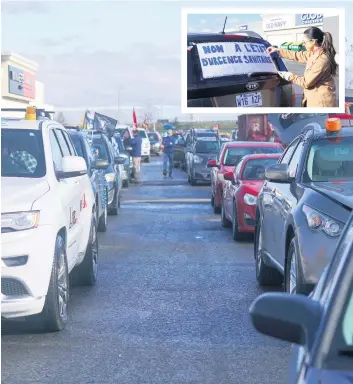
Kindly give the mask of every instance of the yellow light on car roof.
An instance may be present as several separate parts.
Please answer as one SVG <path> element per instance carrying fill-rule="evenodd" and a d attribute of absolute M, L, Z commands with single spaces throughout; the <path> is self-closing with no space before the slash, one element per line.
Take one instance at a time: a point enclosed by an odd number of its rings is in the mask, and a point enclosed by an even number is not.
<path fill-rule="evenodd" d="M 25 120 L 36 120 L 36 108 L 34 107 L 27 107 L 26 110 Z"/>
<path fill-rule="evenodd" d="M 340 131 L 341 127 L 341 120 L 338 118 L 328 118 L 326 121 L 326 131 L 331 132 L 335 132 Z"/>

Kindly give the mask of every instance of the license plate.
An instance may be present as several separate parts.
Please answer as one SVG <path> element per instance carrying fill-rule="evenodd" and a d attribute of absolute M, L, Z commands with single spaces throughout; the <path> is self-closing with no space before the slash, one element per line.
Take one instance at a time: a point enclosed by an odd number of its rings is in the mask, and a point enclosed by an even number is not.
<path fill-rule="evenodd" d="M 247 107 L 262 106 L 262 97 L 261 92 L 257 92 L 253 93 L 250 93 L 238 95 L 236 97 L 236 106 L 239 107 Z"/>

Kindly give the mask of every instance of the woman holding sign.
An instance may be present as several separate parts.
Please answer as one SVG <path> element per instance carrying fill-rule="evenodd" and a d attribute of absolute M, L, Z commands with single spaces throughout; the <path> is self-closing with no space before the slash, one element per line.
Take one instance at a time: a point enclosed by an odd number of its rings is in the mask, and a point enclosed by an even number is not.
<path fill-rule="evenodd" d="M 272 53 L 277 52 L 281 58 L 296 61 L 302 63 L 306 63 L 305 71 L 303 76 L 298 76 L 290 72 L 277 72 L 281 77 L 288 81 L 301 86 L 304 90 L 302 105 L 304 107 L 336 107 L 336 89 L 334 80 L 338 66 L 335 60 L 336 52 L 333 45 L 332 36 L 329 32 L 324 32 L 320 29 L 316 27 L 311 27 L 304 31 L 304 38 L 303 43 L 307 51 L 297 52 L 271 47 L 267 47 L 267 53 Z"/>

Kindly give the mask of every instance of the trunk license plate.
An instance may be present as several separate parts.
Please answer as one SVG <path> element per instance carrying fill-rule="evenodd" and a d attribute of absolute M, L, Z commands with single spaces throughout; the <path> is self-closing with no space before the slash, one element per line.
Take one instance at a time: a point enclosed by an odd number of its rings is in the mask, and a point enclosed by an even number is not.
<path fill-rule="evenodd" d="M 255 107 L 262 106 L 262 97 L 261 92 L 257 92 L 253 93 L 250 93 L 238 95 L 236 97 L 236 106 L 239 107 Z"/>

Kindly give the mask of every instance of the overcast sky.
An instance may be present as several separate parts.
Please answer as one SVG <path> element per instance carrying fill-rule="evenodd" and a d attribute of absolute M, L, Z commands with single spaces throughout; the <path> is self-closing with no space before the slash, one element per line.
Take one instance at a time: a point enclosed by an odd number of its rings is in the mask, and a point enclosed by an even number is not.
<path fill-rule="evenodd" d="M 192 2 L 164 1 L 32 1 L 2 1 L 2 51 L 15 52 L 35 61 L 39 64 L 38 79 L 45 84 L 45 102 L 54 105 L 57 110 L 66 107 L 74 108 L 84 106 L 114 106 L 118 104 L 118 93 L 120 109 L 119 117 L 121 121 L 131 120 L 131 107 L 140 108 L 138 114 L 150 109 L 157 118 L 182 118 L 180 108 L 180 21 L 182 8 L 197 6 L 202 8 L 209 7 L 217 8 L 234 6 L 234 13 L 249 6 L 249 2 L 224 2 L 196 1 Z M 191 31 L 202 30 L 219 31 L 223 28 L 224 17 L 208 17 L 204 15 L 194 15 L 189 20 L 188 27 Z M 258 15 L 229 16 L 228 26 L 262 19 Z M 252 8 L 275 7 L 283 6 L 283 2 L 266 0 L 250 4 Z M 83 112 L 65 113 L 72 120 L 79 120 Z M 313 1 L 304 1 L 300 7 L 314 7 L 319 2 Z M 335 6 L 346 4 L 346 13 L 349 6 L 353 10 L 353 6 L 348 3 L 335 2 Z M 326 3 L 319 1 L 320 7 L 332 7 L 332 3 Z M 222 115 L 221 119 L 230 119 L 232 115 Z M 112 116 L 116 116 L 116 111 L 107 112 Z M 200 119 L 218 118 L 214 115 Z"/>

